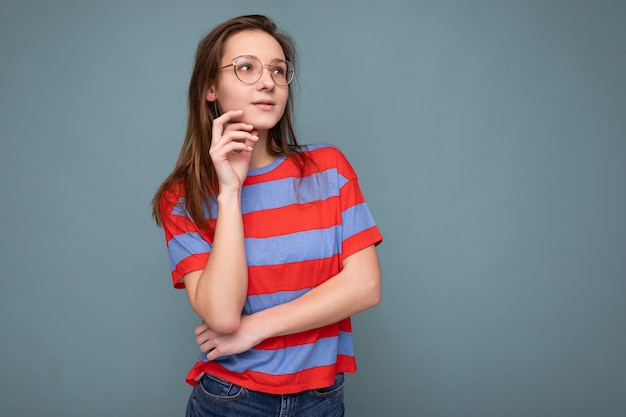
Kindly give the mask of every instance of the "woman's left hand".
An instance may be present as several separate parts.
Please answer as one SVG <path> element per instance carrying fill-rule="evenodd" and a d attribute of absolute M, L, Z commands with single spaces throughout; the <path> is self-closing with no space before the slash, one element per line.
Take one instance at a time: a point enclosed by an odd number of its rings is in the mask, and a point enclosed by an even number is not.
<path fill-rule="evenodd" d="M 212 330 L 204 322 L 197 326 L 194 330 L 196 337 L 196 342 L 200 347 L 201 351 L 207 353 L 207 360 L 213 360 L 220 357 L 241 353 L 249 350 L 253 347 L 260 343 L 264 339 L 257 333 L 258 328 L 252 324 L 253 320 L 252 316 L 242 316 L 239 328 L 233 334 L 220 334 Z"/>

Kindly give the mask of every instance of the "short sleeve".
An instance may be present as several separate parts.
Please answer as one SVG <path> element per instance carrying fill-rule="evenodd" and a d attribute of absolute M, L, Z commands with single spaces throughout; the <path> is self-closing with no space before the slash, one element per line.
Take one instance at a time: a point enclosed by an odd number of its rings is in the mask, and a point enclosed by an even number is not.
<path fill-rule="evenodd" d="M 343 154 L 337 150 L 337 167 L 338 173 L 342 178 L 342 185 L 340 189 L 341 214 L 342 222 L 342 252 L 341 259 L 342 261 L 351 255 L 373 244 L 377 245 L 381 243 L 383 238 L 374 220 L 359 186 L 357 176 L 354 170 Z"/>
<path fill-rule="evenodd" d="M 183 278 L 188 272 L 204 269 L 212 248 L 212 233 L 199 229 L 189 217 L 184 207 L 184 198 L 181 192 L 171 191 L 165 191 L 160 200 L 160 206 L 162 223 L 165 235 L 173 284 L 175 288 L 184 288 Z"/>

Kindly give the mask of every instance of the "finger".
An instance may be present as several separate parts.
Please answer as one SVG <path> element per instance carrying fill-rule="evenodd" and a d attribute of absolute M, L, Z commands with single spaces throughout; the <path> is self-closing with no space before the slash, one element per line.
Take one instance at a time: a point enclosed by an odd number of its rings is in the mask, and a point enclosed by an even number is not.
<path fill-rule="evenodd" d="M 206 323 L 202 322 L 201 324 L 197 325 L 194 329 L 194 334 L 197 336 L 202 333 L 209 329 L 208 325 Z"/>
<path fill-rule="evenodd" d="M 200 350 L 205 353 L 209 353 L 215 349 L 215 343 L 212 341 L 208 341 L 200 345 Z"/>
<path fill-rule="evenodd" d="M 225 125 L 224 124 L 223 136 L 232 131 L 239 131 L 252 132 L 254 129 L 253 125 L 246 123 L 241 122 L 233 123 L 232 122 Z"/>
<path fill-rule="evenodd" d="M 211 361 L 216 359 L 222 356 L 218 350 L 214 348 L 212 350 L 208 351 L 206 357 L 208 361 Z"/>
<path fill-rule="evenodd" d="M 245 130 L 232 130 L 228 129 L 221 138 L 212 140 L 210 152 L 214 152 L 218 154 L 225 154 L 232 152 L 251 151 L 254 145 L 259 139 L 257 135 Z M 249 130 L 254 128 L 252 126 L 243 124 L 244 128 Z M 228 146 L 234 143 L 238 143 L 243 144 L 240 146 Z"/>
<path fill-rule="evenodd" d="M 209 151 L 211 158 L 215 164 L 226 162 L 233 153 L 240 153 L 243 151 L 252 152 L 254 143 L 259 139 L 256 137 L 248 137 L 250 138 L 232 139 L 226 139 L 217 144 L 213 143 Z M 249 145 L 246 141 L 247 141 L 251 144 Z"/>
<path fill-rule="evenodd" d="M 259 137 L 255 135 L 251 135 L 243 138 L 236 138 L 232 139 L 232 142 L 240 143 L 245 147 L 241 149 L 235 149 L 234 152 L 239 153 L 243 151 L 244 150 L 248 151 L 252 151 L 253 149 L 254 144 L 259 140 Z"/>
<path fill-rule="evenodd" d="M 197 335 L 195 339 L 196 344 L 201 345 L 205 343 L 210 340 L 211 340 L 212 335 L 207 331 L 208 332 L 204 332 Z"/>
<path fill-rule="evenodd" d="M 253 145 L 255 143 L 259 140 L 258 136 L 246 131 L 240 130 L 236 130 L 238 131 L 233 131 L 225 132 L 221 139 L 223 145 L 229 142 L 234 142 L 245 143 L 249 145 Z"/>
<path fill-rule="evenodd" d="M 258 131 L 255 129 L 253 129 L 250 133 L 249 139 L 248 137 L 247 140 L 249 141 L 244 141 L 244 143 L 248 146 L 250 150 L 252 150 L 254 146 L 259 139 L 258 135 Z"/>
<path fill-rule="evenodd" d="M 230 141 L 228 144 L 225 144 L 219 148 L 220 149 L 214 152 L 217 154 L 222 154 L 226 157 L 230 152 L 240 153 L 243 151 L 247 151 L 249 152 L 253 150 L 253 147 L 247 145 L 243 138 L 241 141 L 237 140 Z"/>
<path fill-rule="evenodd" d="M 219 118 L 214 119 L 213 124 L 213 139 L 217 141 L 222 137 L 227 124 L 243 114 L 243 110 L 236 110 L 232 111 L 229 111 L 223 114 Z"/>

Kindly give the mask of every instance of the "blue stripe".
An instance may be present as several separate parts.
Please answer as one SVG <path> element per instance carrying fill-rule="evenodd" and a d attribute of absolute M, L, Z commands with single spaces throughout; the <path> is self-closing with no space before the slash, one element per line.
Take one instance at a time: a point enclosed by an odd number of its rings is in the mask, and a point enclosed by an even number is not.
<path fill-rule="evenodd" d="M 191 219 L 191 218 L 185 208 L 185 198 L 179 198 L 178 202 L 172 210 L 171 214 L 173 215 L 185 217 Z M 217 203 L 214 198 L 210 198 L 209 203 L 211 207 L 211 214 L 214 216 L 209 216 L 209 211 L 206 205 L 203 207 L 204 217 L 207 219 L 216 218 L 217 212 Z"/>
<path fill-rule="evenodd" d="M 174 271 L 178 263 L 187 257 L 194 254 L 211 252 L 213 246 L 204 240 L 199 233 L 193 232 L 187 232 L 185 233 L 173 236 L 168 243 L 168 252 L 171 271 Z"/>
<path fill-rule="evenodd" d="M 323 201 L 329 198 L 339 196 L 339 191 L 349 180 L 340 174 L 335 167 L 321 172 L 313 174 L 302 179 L 292 177 L 244 186 L 242 190 L 242 215 L 258 211 L 272 209 L 317 201 Z M 190 217 L 184 207 L 184 198 L 180 198 L 178 203 L 172 210 L 172 215 Z M 208 207 L 204 209 L 205 218 L 216 218 L 217 214 L 217 202 L 211 197 L 210 201 L 212 217 L 210 217 Z"/>
<path fill-rule="evenodd" d="M 336 146 L 326 143 L 313 143 L 315 144 L 310 144 L 304 145 L 300 148 L 305 151 L 312 151 L 320 149 L 329 148 L 336 148 Z"/>
<path fill-rule="evenodd" d="M 245 243 L 248 265 L 252 267 L 256 266 L 279 265 L 283 264 L 328 258 L 341 252 L 341 241 L 376 225 L 365 202 L 342 211 L 342 226 L 335 226 L 324 229 L 317 229 L 266 238 L 246 238 Z M 193 254 L 211 252 L 213 246 L 208 243 L 197 233 L 188 232 L 183 234 L 174 236 L 169 242 L 170 269 L 174 270 L 176 264 L 185 258 Z M 342 233 L 342 237 L 338 238 L 338 233 Z"/>
<path fill-rule="evenodd" d="M 248 296 L 244 307 L 243 314 L 249 315 L 275 306 L 289 302 L 298 298 L 310 290 L 312 288 L 307 288 L 296 291 L 286 291 L 269 294 L 264 294 Z"/>
<path fill-rule="evenodd" d="M 326 229 L 315 229 L 278 236 L 263 238 L 246 238 L 245 243 L 248 266 L 260 266 L 275 265 L 327 258 L 341 252 L 341 243 L 337 236 L 340 230 L 340 226 L 334 226 Z"/>
<path fill-rule="evenodd" d="M 293 374 L 311 368 L 335 364 L 338 355 L 354 356 L 352 337 L 350 333 L 340 331 L 338 337 L 321 338 L 314 344 L 299 345 L 276 350 L 265 350 L 253 349 L 239 354 L 215 359 L 218 363 L 233 372 L 241 373 L 248 370 L 273 375 Z M 201 353 L 199 361 L 207 361 L 205 353 Z"/>
<path fill-rule="evenodd" d="M 171 214 L 173 215 L 185 217 L 187 216 L 187 213 L 184 207 L 185 199 L 183 198 L 179 198 L 177 203 L 172 210 Z"/>
<path fill-rule="evenodd" d="M 363 202 L 347 209 L 342 212 L 343 235 L 342 237 L 344 240 L 362 231 L 375 226 L 375 222 L 365 202 Z"/>
<path fill-rule="evenodd" d="M 302 179 L 292 177 L 245 186 L 242 191 L 242 213 L 245 214 L 257 211 L 272 209 L 316 201 L 322 201 L 339 195 L 339 189 L 349 181 L 333 168 L 309 176 Z"/>

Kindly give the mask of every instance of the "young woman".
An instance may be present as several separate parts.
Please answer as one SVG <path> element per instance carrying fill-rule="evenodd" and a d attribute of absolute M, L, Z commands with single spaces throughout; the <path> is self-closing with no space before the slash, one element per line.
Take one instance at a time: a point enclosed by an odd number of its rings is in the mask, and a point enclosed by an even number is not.
<path fill-rule="evenodd" d="M 203 322 L 194 331 L 202 353 L 186 379 L 194 388 L 188 404 L 187 416 L 343 416 L 343 374 L 356 371 L 349 316 L 377 305 L 381 297 L 381 275 L 375 247 L 382 239 L 360 191 L 355 173 L 341 152 L 330 145 L 299 146 L 292 123 L 292 89 L 296 60 L 294 44 L 267 17 L 255 15 L 238 17 L 219 25 L 200 42 L 189 87 L 189 113 L 186 137 L 174 170 L 157 191 L 153 201 L 153 216 L 165 231 L 174 287 L 186 289 L 191 306 Z"/>

